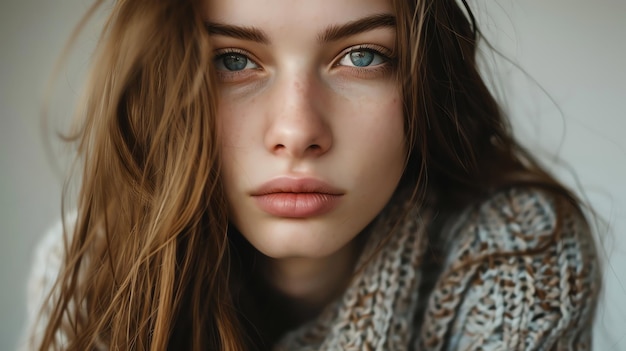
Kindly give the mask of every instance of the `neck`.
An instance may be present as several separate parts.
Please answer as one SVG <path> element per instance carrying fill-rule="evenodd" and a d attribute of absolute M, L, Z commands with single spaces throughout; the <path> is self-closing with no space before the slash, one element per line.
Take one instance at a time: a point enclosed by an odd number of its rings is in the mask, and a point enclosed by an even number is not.
<path fill-rule="evenodd" d="M 288 310 L 292 312 L 294 321 L 299 324 L 316 316 L 327 305 L 340 295 L 349 283 L 352 276 L 359 250 L 357 240 L 353 241 L 336 252 L 329 256 L 320 258 L 291 258 L 279 259 L 265 258 L 262 265 L 262 274 L 271 289 Z"/>

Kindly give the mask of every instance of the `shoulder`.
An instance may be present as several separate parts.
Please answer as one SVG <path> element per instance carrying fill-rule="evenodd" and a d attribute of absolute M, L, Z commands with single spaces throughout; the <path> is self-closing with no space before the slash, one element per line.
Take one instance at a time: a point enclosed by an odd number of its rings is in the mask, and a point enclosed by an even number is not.
<path fill-rule="evenodd" d="M 33 256 L 31 270 L 28 282 L 28 302 L 40 300 L 52 287 L 60 271 L 64 254 L 64 233 L 63 222 L 60 220 L 49 228 L 44 234 L 37 244 L 33 252 Z M 76 214 L 73 213 L 65 217 L 65 223 L 68 224 L 75 222 Z"/>
<path fill-rule="evenodd" d="M 449 241 L 445 266 L 430 297 L 423 330 L 424 343 L 445 344 L 447 349 L 473 350 L 482 347 L 512 350 L 548 349 L 558 346 L 585 350 L 590 346 L 589 331 L 597 294 L 599 273 L 592 235 L 583 214 L 563 196 L 535 188 L 513 188 L 500 192 L 468 209 L 456 219 L 446 237 Z M 444 314 L 445 318 L 435 317 Z"/>
<path fill-rule="evenodd" d="M 582 251 L 594 254 L 593 241 L 589 227 L 583 214 L 571 201 L 564 196 L 536 188 L 512 188 L 496 193 L 487 199 L 468 208 L 456 218 L 445 235 L 450 240 L 448 253 L 451 259 L 459 259 L 460 254 L 476 258 L 486 255 L 508 253 L 521 253 L 544 249 L 548 250 L 557 248 L 551 245 L 573 241 L 579 245 Z"/>
<path fill-rule="evenodd" d="M 71 233 L 74 224 L 76 220 L 76 213 L 72 212 L 65 216 L 64 220 L 66 227 L 64 231 L 63 221 L 60 220 L 48 229 L 41 238 L 33 250 L 33 254 L 31 268 L 27 284 L 27 324 L 23 339 L 26 344 L 28 339 L 35 340 L 40 333 L 42 333 L 47 319 L 48 310 L 45 305 L 63 266 L 65 248 L 64 241 L 65 243 L 64 232 Z"/>

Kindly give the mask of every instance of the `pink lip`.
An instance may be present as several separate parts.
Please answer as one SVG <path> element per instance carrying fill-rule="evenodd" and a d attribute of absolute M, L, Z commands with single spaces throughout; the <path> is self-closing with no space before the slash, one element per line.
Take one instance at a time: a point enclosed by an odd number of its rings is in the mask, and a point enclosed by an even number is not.
<path fill-rule="evenodd" d="M 263 211 L 273 216 L 289 218 L 304 218 L 322 215 L 331 211 L 339 202 L 344 193 L 339 189 L 335 188 L 324 182 L 311 178 L 296 178 L 281 177 L 272 180 L 264 184 L 251 194 Z"/>

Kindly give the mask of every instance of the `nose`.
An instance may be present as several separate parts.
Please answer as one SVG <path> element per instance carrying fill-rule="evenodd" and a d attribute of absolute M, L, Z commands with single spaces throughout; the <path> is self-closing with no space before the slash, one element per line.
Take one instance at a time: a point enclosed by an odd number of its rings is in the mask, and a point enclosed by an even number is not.
<path fill-rule="evenodd" d="M 323 88 L 315 76 L 311 75 L 307 77 L 286 77 L 275 82 L 270 98 L 271 102 L 268 116 L 270 123 L 266 133 L 264 142 L 269 151 L 278 156 L 294 158 L 319 157 L 328 152 L 332 146 L 332 133 L 326 117 L 327 107 L 325 103 Z"/>

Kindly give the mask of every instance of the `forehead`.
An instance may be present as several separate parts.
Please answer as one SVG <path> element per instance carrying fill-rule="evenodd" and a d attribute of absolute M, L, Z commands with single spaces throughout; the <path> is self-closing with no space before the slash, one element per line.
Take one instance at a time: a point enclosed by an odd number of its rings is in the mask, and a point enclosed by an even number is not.
<path fill-rule="evenodd" d="M 261 27 L 268 31 L 319 30 L 331 25 L 340 24 L 368 16 L 379 14 L 393 14 L 391 0 L 205 0 L 204 13 L 205 20 L 212 22 L 226 23 L 236 25 Z"/>

